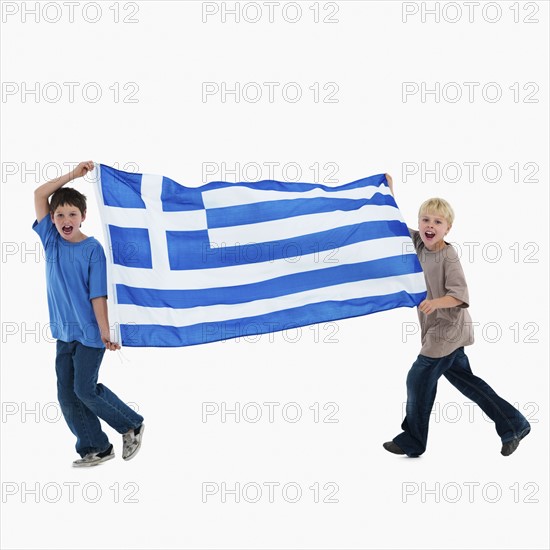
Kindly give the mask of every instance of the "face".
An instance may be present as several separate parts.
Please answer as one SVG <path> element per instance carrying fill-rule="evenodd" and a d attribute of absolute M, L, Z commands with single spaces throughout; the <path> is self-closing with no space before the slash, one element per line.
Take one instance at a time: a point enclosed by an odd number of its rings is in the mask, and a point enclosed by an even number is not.
<path fill-rule="evenodd" d="M 431 251 L 437 251 L 442 249 L 445 245 L 444 238 L 451 228 L 445 218 L 439 215 L 424 213 L 419 218 L 419 231 L 423 242 L 427 249 Z"/>
<path fill-rule="evenodd" d="M 80 242 L 84 237 L 80 229 L 80 225 L 85 219 L 85 212 L 83 215 L 78 208 L 72 205 L 67 204 L 58 207 L 52 215 L 52 220 L 63 239 L 72 242 Z"/>

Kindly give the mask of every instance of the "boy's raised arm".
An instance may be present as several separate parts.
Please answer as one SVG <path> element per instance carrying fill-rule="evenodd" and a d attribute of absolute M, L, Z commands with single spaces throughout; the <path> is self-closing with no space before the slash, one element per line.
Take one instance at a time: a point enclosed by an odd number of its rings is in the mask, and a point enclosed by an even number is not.
<path fill-rule="evenodd" d="M 39 186 L 34 192 L 34 197 L 36 217 L 37 222 L 40 222 L 43 218 L 49 214 L 49 204 L 48 200 L 51 195 L 60 188 L 74 179 L 83 176 L 89 171 L 93 170 L 94 166 L 93 161 L 86 161 L 78 164 L 78 166 L 70 172 Z"/>

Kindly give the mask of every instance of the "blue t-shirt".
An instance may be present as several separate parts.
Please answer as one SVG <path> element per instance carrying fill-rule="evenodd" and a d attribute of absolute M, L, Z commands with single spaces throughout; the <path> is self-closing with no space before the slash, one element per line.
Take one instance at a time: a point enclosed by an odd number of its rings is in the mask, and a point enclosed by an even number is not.
<path fill-rule="evenodd" d="M 32 227 L 40 237 L 45 250 L 47 294 L 52 337 L 67 342 L 78 341 L 86 346 L 104 348 L 93 309 L 91 299 L 107 295 L 106 260 L 102 245 L 93 236 L 73 244 L 63 239 L 48 215 L 39 222 L 35 221 Z"/>

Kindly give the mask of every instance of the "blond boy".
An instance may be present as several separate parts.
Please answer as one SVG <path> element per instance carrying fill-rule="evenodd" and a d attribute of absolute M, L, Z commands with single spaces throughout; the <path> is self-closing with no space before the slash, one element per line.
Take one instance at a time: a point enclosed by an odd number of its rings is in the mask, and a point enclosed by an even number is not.
<path fill-rule="evenodd" d="M 530 426 L 526 418 L 507 401 L 498 396 L 488 384 L 472 373 L 464 347 L 473 344 L 472 322 L 468 312 L 469 298 L 467 285 L 457 252 L 445 239 L 454 222 L 454 212 L 447 201 L 434 197 L 424 202 L 419 209 L 418 230 L 409 230 L 424 273 L 427 289 L 427 297 L 418 307 L 422 348 L 407 377 L 407 397 L 406 416 L 401 427 L 403 431 L 392 440 L 383 444 L 384 448 L 391 453 L 419 457 L 426 449 L 430 415 L 436 395 L 438 379 L 443 375 L 454 386 L 484 411 L 486 415 L 494 421 L 496 430 L 502 441 L 501 455 L 508 456 L 516 450 L 520 442 L 530 431 Z M 393 195 L 393 183 L 390 176 L 386 175 L 390 189 Z"/>

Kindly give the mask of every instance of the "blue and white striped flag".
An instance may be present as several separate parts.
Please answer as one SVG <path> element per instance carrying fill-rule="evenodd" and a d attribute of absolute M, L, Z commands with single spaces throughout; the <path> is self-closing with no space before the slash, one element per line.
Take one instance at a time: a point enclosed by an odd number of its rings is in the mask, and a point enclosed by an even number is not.
<path fill-rule="evenodd" d="M 109 296 L 111 321 L 120 329 L 121 344 L 125 346 L 167 347 L 192 345 L 269 332 L 362 315 L 398 307 L 418 305 L 426 296 L 424 277 L 405 224 L 382 174 L 336 187 L 305 183 L 286 183 L 270 180 L 251 183 L 212 182 L 196 188 L 185 187 L 164 176 L 123 172 L 104 165 L 96 165 L 98 200 L 107 243 Z"/>

